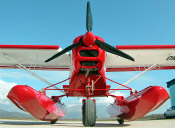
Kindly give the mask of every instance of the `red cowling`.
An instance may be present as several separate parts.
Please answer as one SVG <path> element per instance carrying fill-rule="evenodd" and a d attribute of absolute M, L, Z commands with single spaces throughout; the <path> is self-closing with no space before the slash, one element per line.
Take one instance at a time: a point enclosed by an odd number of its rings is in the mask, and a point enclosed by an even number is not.
<path fill-rule="evenodd" d="M 50 121 L 58 119 L 65 116 L 60 107 L 59 108 L 59 104 L 55 102 L 44 94 L 39 92 L 28 86 L 24 85 L 18 85 L 14 87 L 10 90 L 10 91 L 7 96 L 17 107 L 23 110 L 28 112 L 35 117 L 41 120 L 48 121 Z"/>
<path fill-rule="evenodd" d="M 115 104 L 109 106 L 108 111 L 111 116 L 117 117 L 128 120 L 134 120 L 138 119 L 142 117 L 148 113 L 156 109 L 162 105 L 165 101 L 169 99 L 169 95 L 167 91 L 162 87 L 158 86 L 149 86 L 141 91 L 126 98 L 122 101 L 118 101 L 114 103 Z M 118 104 L 121 103 L 123 104 Z"/>
<path fill-rule="evenodd" d="M 87 46 L 91 46 L 95 44 L 95 39 L 96 39 L 94 34 L 91 32 L 87 32 L 83 37 L 83 44 Z"/>

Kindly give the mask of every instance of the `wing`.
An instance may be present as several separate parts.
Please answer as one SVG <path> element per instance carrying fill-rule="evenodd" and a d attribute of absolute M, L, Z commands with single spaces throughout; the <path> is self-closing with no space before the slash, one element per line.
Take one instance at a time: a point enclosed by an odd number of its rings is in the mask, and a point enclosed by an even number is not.
<path fill-rule="evenodd" d="M 71 60 L 70 56 L 69 54 L 65 54 L 54 60 L 47 63 L 44 62 L 45 60 L 49 58 L 53 55 L 57 53 L 60 49 L 59 50 L 59 46 L 49 45 L 0 45 L 0 68 L 18 68 L 17 64 L 20 64 L 24 66 L 33 70 L 70 70 Z"/>
<path fill-rule="evenodd" d="M 135 62 L 133 62 L 115 55 L 111 54 L 108 54 L 107 53 L 105 67 L 106 65 L 106 71 L 110 72 L 119 71 L 142 71 L 155 64 L 157 64 L 157 66 L 152 70 L 170 69 L 175 69 L 175 45 L 140 45 L 138 46 L 116 46 L 116 48 L 121 50 L 130 55 L 135 59 Z"/>

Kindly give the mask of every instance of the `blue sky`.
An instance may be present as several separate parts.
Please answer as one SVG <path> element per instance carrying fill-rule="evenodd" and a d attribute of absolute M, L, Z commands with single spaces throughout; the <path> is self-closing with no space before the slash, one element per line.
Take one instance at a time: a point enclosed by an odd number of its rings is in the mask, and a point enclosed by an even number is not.
<path fill-rule="evenodd" d="M 86 15 L 86 0 L 20 0 L 0 0 L 0 44 L 15 44 L 49 45 L 60 45 L 60 47 L 64 48 L 71 44 L 74 38 L 85 33 L 86 31 L 85 27 Z M 102 37 L 108 43 L 114 46 L 119 45 L 158 45 L 175 44 L 175 18 L 174 14 L 175 10 L 175 1 L 173 0 L 121 0 L 90 0 L 94 26 L 92 32 L 98 36 Z M 166 82 L 169 81 L 175 77 L 175 70 L 168 70 L 164 71 L 155 71 L 149 72 L 144 76 L 129 84 L 132 87 L 139 90 L 151 85 L 159 85 L 166 88 Z M 0 79 L 7 83 L 26 84 L 36 89 L 40 89 L 46 85 L 33 78 L 23 71 L 17 70 L 10 70 L 0 69 Z M 53 83 L 67 78 L 70 72 L 35 71 L 39 74 Z M 117 81 L 123 83 L 140 72 L 124 72 L 122 73 L 107 73 L 107 77 Z M 168 101 L 167 103 L 155 112 L 159 113 L 166 110 L 170 105 Z M 69 102 L 75 103 L 78 99 L 70 99 L 64 98 L 65 104 Z M 11 107 L 14 105 L 0 103 L 0 108 Z M 102 111 L 99 106 L 98 114 L 102 117 L 107 115 L 101 115 Z M 105 109 L 106 105 L 105 103 L 98 105 Z M 81 101 L 79 104 L 75 104 L 72 108 L 76 106 L 81 107 Z M 123 92 L 127 97 L 127 92 Z M 80 114 L 81 110 L 77 110 Z M 4 88 L 1 84 L 0 87 Z M 55 94 L 59 94 L 56 91 Z M 14 108 L 13 110 L 18 110 Z"/>

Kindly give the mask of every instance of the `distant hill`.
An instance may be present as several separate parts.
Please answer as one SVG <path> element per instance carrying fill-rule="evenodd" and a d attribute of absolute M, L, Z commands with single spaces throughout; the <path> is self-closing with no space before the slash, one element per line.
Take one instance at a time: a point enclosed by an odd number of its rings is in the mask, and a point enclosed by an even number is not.
<path fill-rule="evenodd" d="M 1 119 L 5 118 L 10 119 L 10 118 L 21 119 L 37 119 L 35 118 L 29 114 L 28 113 L 16 112 L 11 112 L 0 109 L 0 118 L 3 118 Z M 140 119 L 137 120 L 154 120 L 161 119 L 165 118 L 163 116 L 163 114 L 151 114 L 153 115 L 148 115 L 143 117 Z M 80 120 L 82 118 L 81 115 L 77 114 L 79 115 L 77 117 L 76 113 L 71 112 L 66 114 L 67 116 L 63 118 L 61 118 L 61 120 L 70 119 Z M 115 118 L 110 118 L 111 117 L 107 118 L 99 118 L 96 120 L 115 120 Z"/>
<path fill-rule="evenodd" d="M 154 114 L 150 115 L 147 115 L 137 120 L 155 120 L 164 119 L 164 115 L 162 114 Z"/>
<path fill-rule="evenodd" d="M 10 112 L 0 109 L 0 118 L 19 118 L 23 119 L 23 118 L 25 119 L 30 118 L 34 118 L 26 113 L 25 115 L 25 113 L 15 112 Z"/>

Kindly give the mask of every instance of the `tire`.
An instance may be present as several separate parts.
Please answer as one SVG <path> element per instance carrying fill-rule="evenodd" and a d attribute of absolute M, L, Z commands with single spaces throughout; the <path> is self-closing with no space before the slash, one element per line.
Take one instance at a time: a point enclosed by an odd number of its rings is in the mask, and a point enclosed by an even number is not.
<path fill-rule="evenodd" d="M 91 99 L 86 99 L 88 100 L 83 100 L 82 113 L 82 121 L 84 126 L 89 127 L 93 127 L 95 125 L 96 121 L 96 105 L 95 101 Z"/>
<path fill-rule="evenodd" d="M 51 124 L 55 124 L 57 122 L 57 118 L 56 120 L 52 120 L 51 123 Z"/>
<path fill-rule="evenodd" d="M 120 125 L 124 124 L 124 119 L 117 119 L 117 121 L 118 121 Z"/>

